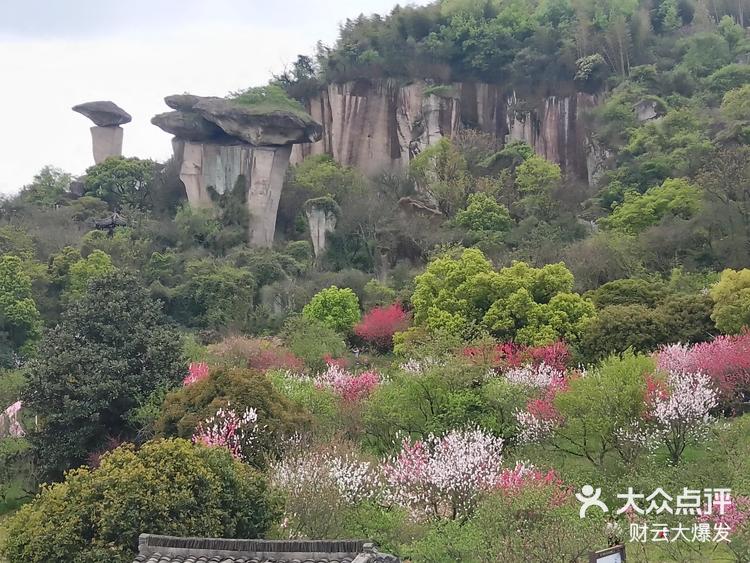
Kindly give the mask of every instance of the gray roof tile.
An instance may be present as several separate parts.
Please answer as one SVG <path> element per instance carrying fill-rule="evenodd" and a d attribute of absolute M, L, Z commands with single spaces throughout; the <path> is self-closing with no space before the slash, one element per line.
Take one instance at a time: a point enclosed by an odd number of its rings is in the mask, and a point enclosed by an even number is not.
<path fill-rule="evenodd" d="M 133 563 L 400 563 L 398 558 L 377 552 L 372 543 L 359 540 L 256 540 L 234 539 L 188 538 L 142 534 L 139 539 L 139 554 Z"/>

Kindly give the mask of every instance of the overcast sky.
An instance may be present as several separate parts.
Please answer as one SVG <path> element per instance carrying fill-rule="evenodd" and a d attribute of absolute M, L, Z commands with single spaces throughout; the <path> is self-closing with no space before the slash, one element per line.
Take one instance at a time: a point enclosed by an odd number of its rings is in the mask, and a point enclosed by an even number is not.
<path fill-rule="evenodd" d="M 339 23 L 360 13 L 388 13 L 398 0 L 0 0 L 0 179 L 0 193 L 11 193 L 28 183 L 41 167 L 47 163 L 78 175 L 93 163 L 88 119 L 70 110 L 74 104 L 96 100 L 112 100 L 131 114 L 134 121 L 124 126 L 124 155 L 165 160 L 171 153 L 170 135 L 149 124 L 154 114 L 170 110 L 163 103 L 164 95 L 187 92 L 203 95 L 224 95 L 230 91 L 266 83 L 273 72 L 279 72 L 300 53 L 311 54 L 318 39 L 330 45 L 335 40 Z M 428 0 L 401 1 L 401 3 L 426 4 Z"/>

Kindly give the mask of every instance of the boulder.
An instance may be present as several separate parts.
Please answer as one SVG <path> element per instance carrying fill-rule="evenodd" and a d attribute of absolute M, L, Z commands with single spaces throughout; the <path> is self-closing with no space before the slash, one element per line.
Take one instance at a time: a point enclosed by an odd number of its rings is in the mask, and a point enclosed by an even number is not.
<path fill-rule="evenodd" d="M 221 98 L 200 96 L 188 94 L 179 94 L 175 95 L 170 95 L 165 97 L 164 99 L 167 106 L 175 110 L 186 111 L 190 111 L 199 101 L 209 99 L 219 99 Z"/>
<path fill-rule="evenodd" d="M 214 123 L 230 135 L 255 146 L 279 146 L 318 141 L 322 135 L 322 126 L 316 122 L 308 115 L 303 112 L 298 113 L 288 110 L 266 110 L 220 98 L 204 98 L 193 105 L 193 110 L 205 119 Z"/>
<path fill-rule="evenodd" d="M 94 101 L 76 105 L 71 109 L 91 119 L 97 126 L 104 127 L 116 126 L 128 123 L 132 120 L 132 116 L 111 101 Z"/>
<path fill-rule="evenodd" d="M 210 141 L 224 144 L 238 141 L 225 133 L 222 129 L 213 123 L 204 119 L 198 114 L 188 111 L 171 111 L 154 116 L 150 122 L 165 131 L 174 135 L 179 138 L 191 141 Z"/>

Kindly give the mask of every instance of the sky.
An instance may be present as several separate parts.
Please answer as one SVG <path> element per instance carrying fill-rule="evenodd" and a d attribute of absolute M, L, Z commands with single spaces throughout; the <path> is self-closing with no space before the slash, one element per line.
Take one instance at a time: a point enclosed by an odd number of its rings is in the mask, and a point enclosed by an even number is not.
<path fill-rule="evenodd" d="M 329 45 L 335 41 L 339 24 L 362 13 L 388 13 L 398 0 L 0 0 L 0 194 L 14 193 L 29 182 L 44 165 L 52 165 L 78 176 L 93 163 L 89 119 L 71 110 L 78 103 L 97 100 L 111 100 L 131 114 L 134 121 L 124 126 L 124 155 L 165 161 L 171 154 L 171 136 L 149 123 L 152 116 L 170 109 L 162 103 L 165 95 L 188 92 L 201 95 L 225 95 L 230 91 L 265 84 L 274 72 L 279 73 L 300 54 L 312 54 L 318 39 Z M 400 3 L 427 4 L 428 0 L 404 0 Z"/>

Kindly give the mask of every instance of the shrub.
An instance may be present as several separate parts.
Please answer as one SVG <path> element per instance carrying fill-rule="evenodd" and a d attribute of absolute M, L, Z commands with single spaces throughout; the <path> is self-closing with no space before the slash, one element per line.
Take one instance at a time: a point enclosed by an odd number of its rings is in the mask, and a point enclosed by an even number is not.
<path fill-rule="evenodd" d="M 250 370 L 221 368 L 212 371 L 208 377 L 189 386 L 175 390 L 168 394 L 163 404 L 161 414 L 154 425 L 160 436 L 192 437 L 200 423 L 215 415 L 220 408 L 230 408 L 239 413 L 244 413 L 246 409 L 253 409 L 257 412 L 258 422 L 263 431 L 255 444 L 256 448 L 250 460 L 254 464 L 262 466 L 264 455 L 273 450 L 279 437 L 298 431 L 309 422 L 309 417 L 299 408 L 292 404 L 275 390 L 269 379 L 262 374 Z"/>
<path fill-rule="evenodd" d="M 319 291 L 303 309 L 303 316 L 309 319 L 315 319 L 337 332 L 347 334 L 360 319 L 359 301 L 355 293 L 349 288 L 339 289 L 336 285 Z"/>
<path fill-rule="evenodd" d="M 302 359 L 307 367 L 315 371 L 326 369 L 326 363 L 323 356 L 340 357 L 346 352 L 346 345 L 340 335 L 320 321 L 302 316 L 296 316 L 287 320 L 282 331 L 282 338 L 291 351 L 298 357 Z"/>
<path fill-rule="evenodd" d="M 739 333 L 744 326 L 750 326 L 750 269 L 745 269 L 738 271 L 728 269 L 723 271 L 720 280 L 711 290 L 710 294 L 715 304 L 711 318 L 715 321 L 717 328 L 723 332 L 733 334 Z"/>
<path fill-rule="evenodd" d="M 390 350 L 393 346 L 393 336 L 396 332 L 405 330 L 408 325 L 408 316 L 399 303 L 395 303 L 385 307 L 377 307 L 366 313 L 360 322 L 355 326 L 354 330 L 355 334 L 371 345 L 382 351 Z"/>
<path fill-rule="evenodd" d="M 9 563 L 70 563 L 104 561 L 116 563 L 130 563 L 137 553 L 138 535 L 143 532 L 169 535 L 247 538 L 262 536 L 278 514 L 277 504 L 269 494 L 263 477 L 250 467 L 235 460 L 225 450 L 194 445 L 184 440 L 160 440 L 146 443 L 139 451 L 129 444 L 103 456 L 99 469 L 80 468 L 67 473 L 64 482 L 44 487 L 34 501 L 22 508 L 8 523 L 8 537 L 3 552 Z"/>
<path fill-rule="evenodd" d="M 301 370 L 304 362 L 283 346 L 279 339 L 267 338 L 250 338 L 243 336 L 230 336 L 217 343 L 208 347 L 208 352 L 216 363 L 234 367 L 246 367 L 261 371 L 278 369 Z"/>

